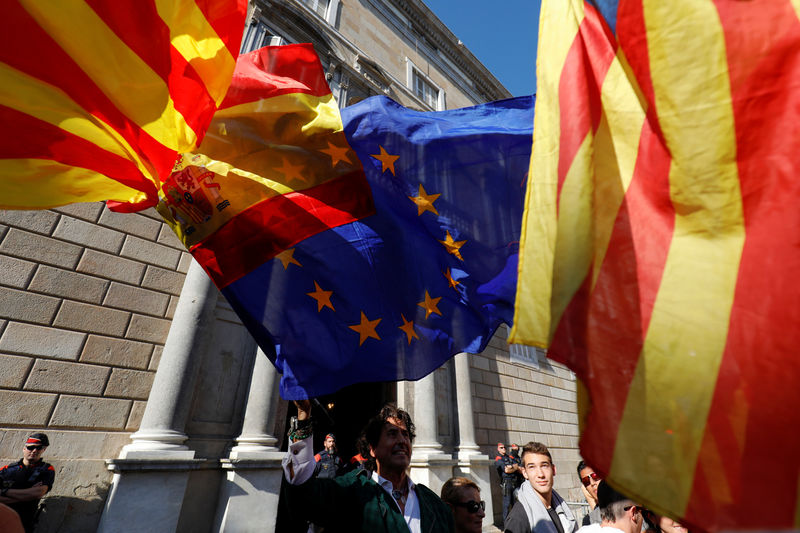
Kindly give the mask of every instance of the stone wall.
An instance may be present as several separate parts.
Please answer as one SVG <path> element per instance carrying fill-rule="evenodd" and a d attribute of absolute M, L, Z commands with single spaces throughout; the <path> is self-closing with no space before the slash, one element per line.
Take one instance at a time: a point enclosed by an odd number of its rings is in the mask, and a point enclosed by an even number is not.
<path fill-rule="evenodd" d="M 576 397 L 576 383 L 574 375 L 565 367 L 540 355 L 538 359 L 539 369 L 511 361 L 507 342 L 507 329 L 501 326 L 482 354 L 471 357 L 471 372 L 476 441 L 482 452 L 495 458 L 497 442 L 516 443 L 521 447 L 530 440 L 544 443 L 550 451 L 557 471 L 553 487 L 566 501 L 585 504 L 576 470 L 577 464 L 581 459 L 578 448 L 579 433 Z M 500 516 L 501 496 L 499 488 L 493 493 L 496 515 Z M 494 486 L 499 486 L 499 480 L 493 470 Z M 584 512 L 580 504 L 572 507 L 578 512 Z"/>
<path fill-rule="evenodd" d="M 190 259 L 189 255 L 153 209 L 140 214 L 120 214 L 109 211 L 102 203 L 77 204 L 50 211 L 0 211 L 0 434 L 0 461 L 4 464 L 19 459 L 26 434 L 38 429 L 47 432 L 51 442 L 44 458 L 56 468 L 56 483 L 46 499 L 47 509 L 41 520 L 40 531 L 71 530 L 94 530 L 112 477 L 103 461 L 117 456 L 122 446 L 130 442 L 129 435 L 138 428 Z"/>

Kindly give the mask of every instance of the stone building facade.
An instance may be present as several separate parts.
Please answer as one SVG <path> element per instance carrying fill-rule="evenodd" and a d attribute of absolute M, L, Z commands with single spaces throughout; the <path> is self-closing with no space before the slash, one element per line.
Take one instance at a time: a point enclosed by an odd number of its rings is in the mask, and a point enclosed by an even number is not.
<path fill-rule="evenodd" d="M 48 211 L 0 211 L 0 461 L 18 460 L 26 434 L 34 430 L 45 430 L 52 441 L 45 458 L 56 467 L 56 482 L 40 522 L 40 531 L 267 531 L 278 515 L 278 464 L 286 445 L 284 434 L 293 408 L 277 396 L 277 375 L 224 300 L 153 209 L 137 214 L 114 214 L 102 204 L 78 204 Z M 497 441 L 520 443 L 538 439 L 550 446 L 558 471 L 555 488 L 569 501 L 583 502 L 575 470 L 579 456 L 575 380 L 571 373 L 534 350 L 506 345 L 506 329 L 502 327 L 482 354 L 460 354 L 422 381 L 357 385 L 323 399 L 334 420 L 325 423 L 339 434 L 340 448 L 348 454 L 360 425 L 386 401 L 396 402 L 411 411 L 418 429 L 411 476 L 437 490 L 453 473 L 464 473 L 477 479 L 492 510 L 484 525 L 499 523 L 500 494 L 497 476 L 491 465 Z M 293 42 L 314 42 L 333 92 L 342 106 L 382 93 L 409 107 L 426 110 L 462 107 L 511 95 L 420 0 L 260 0 L 252 2 L 242 50 Z"/>

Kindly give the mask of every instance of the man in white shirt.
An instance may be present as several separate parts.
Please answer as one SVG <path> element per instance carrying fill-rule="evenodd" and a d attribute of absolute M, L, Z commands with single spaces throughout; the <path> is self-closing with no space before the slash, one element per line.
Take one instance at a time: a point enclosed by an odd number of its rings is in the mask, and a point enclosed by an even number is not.
<path fill-rule="evenodd" d="M 287 492 L 289 510 L 293 514 L 325 528 L 326 532 L 346 531 L 350 532 L 359 531 L 373 533 L 433 533 L 453 531 L 453 518 L 450 509 L 426 486 L 412 483 L 407 474 L 411 456 L 411 446 L 414 436 L 414 426 L 407 412 L 390 405 L 385 406 L 378 415 L 370 420 L 364 431 L 370 454 L 375 463 L 375 472 L 361 470 L 333 479 L 313 478 L 315 463 L 312 449 L 310 409 L 309 401 L 296 402 L 298 407 L 297 426 L 290 433 L 291 444 L 283 463 L 285 477 L 289 484 Z"/>
<path fill-rule="evenodd" d="M 579 528 L 578 533 L 640 533 L 644 520 L 641 507 L 625 496 L 613 489 L 604 479 L 599 484 L 597 490 L 598 504 L 602 520 L 600 524 L 593 524 Z"/>

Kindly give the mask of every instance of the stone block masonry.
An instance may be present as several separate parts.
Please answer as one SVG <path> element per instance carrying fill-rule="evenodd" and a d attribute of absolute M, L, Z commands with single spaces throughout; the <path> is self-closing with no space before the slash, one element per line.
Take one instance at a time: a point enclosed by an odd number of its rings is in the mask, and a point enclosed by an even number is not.
<path fill-rule="evenodd" d="M 126 443 L 128 434 L 138 428 L 170 324 L 175 300 L 179 296 L 186 270 L 185 251 L 152 209 L 145 214 L 124 214 L 109 212 L 103 203 L 71 205 L 47 211 L 0 211 L 0 334 L 0 427 L 9 430 L 80 431 L 85 435 L 96 434 L 101 441 L 111 433 L 126 435 L 116 441 Z M 106 456 L 113 457 L 118 450 L 111 450 Z"/>

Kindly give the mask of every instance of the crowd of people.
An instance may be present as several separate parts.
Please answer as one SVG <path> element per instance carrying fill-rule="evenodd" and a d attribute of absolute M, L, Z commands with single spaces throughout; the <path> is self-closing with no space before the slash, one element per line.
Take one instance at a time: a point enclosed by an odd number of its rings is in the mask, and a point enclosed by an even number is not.
<path fill-rule="evenodd" d="M 408 475 L 415 429 L 409 413 L 388 404 L 369 422 L 362 433 L 360 454 L 349 463 L 356 465 L 348 470 L 336 453 L 335 435 L 326 434 L 323 450 L 315 455 L 312 450 L 313 434 L 310 403 L 297 401 L 298 414 L 289 433 L 290 442 L 283 466 L 287 489 L 285 493 L 291 514 L 303 518 L 311 531 L 335 532 L 339 531 L 381 533 L 477 533 L 482 531 L 486 507 L 478 485 L 468 477 L 455 477 L 445 481 L 439 496 L 422 484 L 413 482 Z M 640 533 L 644 530 L 667 533 L 687 533 L 685 528 L 666 517 L 659 517 L 613 489 L 591 466 L 581 461 L 577 470 L 590 511 L 579 524 L 565 500 L 553 488 L 556 469 L 548 448 L 542 443 L 530 442 L 521 448 L 513 443 L 508 451 L 503 443 L 498 443 L 495 461 L 503 496 L 503 531 L 511 533 Z"/>

